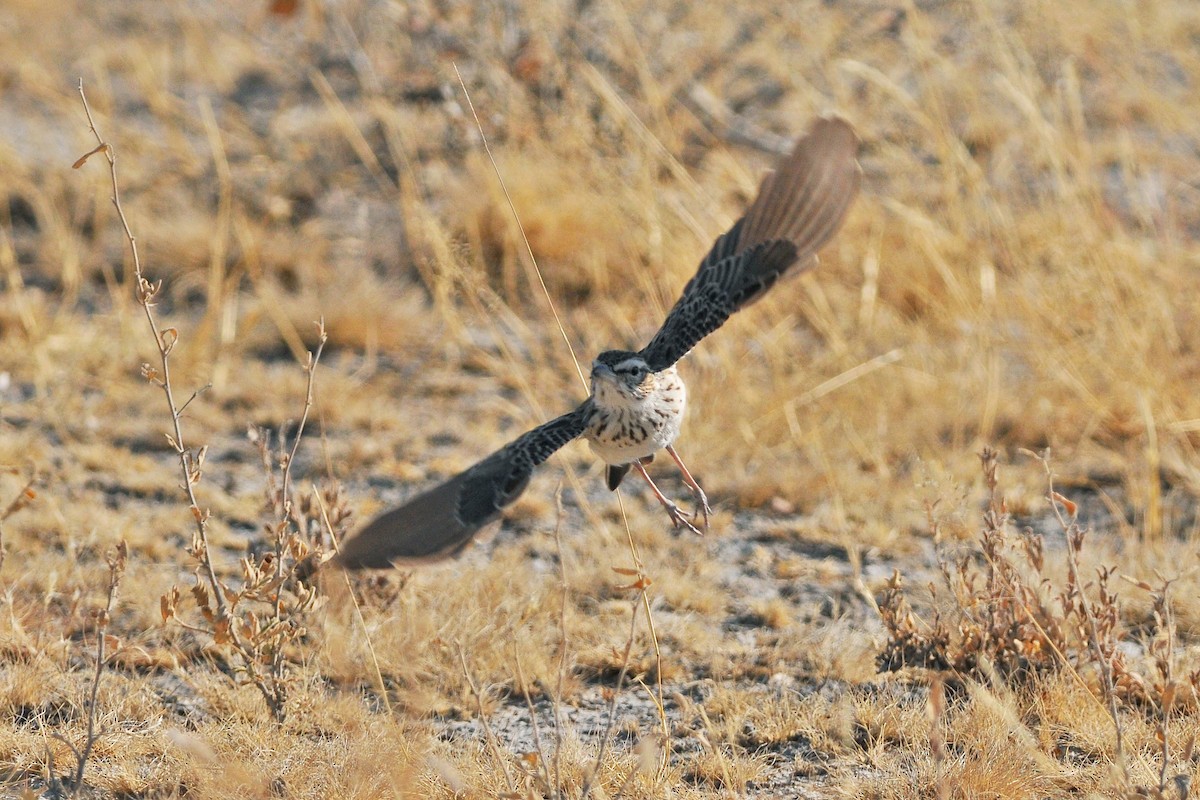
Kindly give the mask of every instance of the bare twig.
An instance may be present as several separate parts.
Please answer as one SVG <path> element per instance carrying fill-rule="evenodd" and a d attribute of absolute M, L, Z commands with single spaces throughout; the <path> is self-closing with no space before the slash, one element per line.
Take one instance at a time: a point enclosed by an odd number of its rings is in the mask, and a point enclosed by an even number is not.
<path fill-rule="evenodd" d="M 493 156 L 481 123 L 462 77 L 456 65 L 453 66 L 473 117 L 486 153 L 500 184 L 523 241 L 535 275 L 564 342 L 567 347 L 582 385 L 586 391 L 589 387 L 578 359 L 545 282 L 530 243 L 509 192 Z"/>
<path fill-rule="evenodd" d="M 615 725 L 616 715 L 616 706 L 621 694 L 629 668 L 632 648 L 635 640 L 638 616 L 641 606 L 639 597 L 632 601 L 630 627 L 622 657 L 621 666 L 609 706 L 606 725 L 592 769 L 585 779 L 581 793 L 581 800 L 587 800 L 591 793 L 594 782 L 598 776 Z M 637 583 L 641 583 L 647 580 L 644 576 L 639 576 Z"/>
<path fill-rule="evenodd" d="M 563 725 L 561 709 L 565 680 L 568 644 L 567 627 L 567 605 L 569 597 L 569 584 L 561 533 L 563 513 L 561 486 L 561 482 L 555 494 L 556 518 L 554 534 L 559 564 L 561 593 L 560 598 L 559 619 L 560 645 L 557 672 L 557 683 L 553 700 L 555 747 L 553 758 L 553 769 L 556 788 L 561 789 L 562 785 L 561 766 L 561 757 L 563 734 Z"/>
<path fill-rule="evenodd" d="M 456 644 L 460 661 L 465 679 L 476 701 L 477 712 L 485 732 L 486 740 L 494 758 L 504 775 L 509 795 L 516 796 L 515 785 L 506 760 L 501 754 L 499 749 L 498 740 L 491 728 L 490 724 L 484 711 L 482 694 L 477 687 L 471 674 L 464 649 L 459 641 Z"/>
<path fill-rule="evenodd" d="M 283 476 L 278 496 L 272 498 L 277 515 L 270 527 L 275 537 L 273 554 L 257 563 L 248 558 L 241 560 L 246 583 L 239 591 L 232 589 L 217 574 L 208 539 L 209 510 L 201 506 L 195 489 L 202 476 L 207 447 L 192 449 L 186 444 L 181 420 L 184 409 L 207 387 L 195 391 L 181 407 L 176 401 L 171 379 L 171 353 L 181 337 L 177 328 L 161 327 L 154 310 L 163 281 L 151 281 L 144 274 L 135 238 L 121 204 L 114 148 L 99 133 L 80 79 L 78 89 L 90 129 L 98 145 L 74 163 L 75 169 L 83 166 L 92 155 L 103 154 L 108 163 L 113 202 L 132 256 L 137 297 L 158 351 L 158 366 L 142 363 L 142 375 L 162 390 L 171 418 L 171 432 L 166 436 L 179 462 L 183 489 L 194 524 L 191 554 L 199 566 L 191 594 L 208 628 L 190 625 L 177 618 L 176 611 L 182 595 L 176 587 L 160 599 L 164 621 L 173 618 L 184 627 L 211 635 L 218 645 L 228 645 L 236 655 L 235 669 L 259 690 L 277 722 L 283 722 L 289 686 L 285 645 L 304 632 L 293 617 L 313 605 L 316 595 L 297 580 L 290 589 L 294 597 L 285 608 L 284 593 L 287 582 L 307 547 L 300 537 L 292 535 L 291 469 L 312 403 L 315 369 L 327 337 L 323 322 L 319 323 L 320 344 L 307 360 L 308 384 L 303 414 L 289 452 L 282 459 Z M 244 603 L 234 615 L 233 606 L 245 599 L 269 604 L 271 611 L 262 617 Z"/>
<path fill-rule="evenodd" d="M 145 277 L 135 239 L 121 204 L 115 150 L 101 135 L 96 125 L 80 78 L 78 90 L 89 124 L 89 129 L 97 141 L 97 147 L 76 161 L 72 167 L 79 169 L 91 156 L 101 152 L 108 162 L 112 191 L 111 199 L 121 224 L 130 249 L 137 285 L 137 299 L 142 308 L 158 350 L 160 368 L 156 370 L 148 364 L 142 364 L 143 375 L 163 391 L 171 416 L 173 432 L 168 438 L 179 460 L 183 481 L 182 487 L 186 494 L 195 527 L 198 550 L 202 551 L 201 565 L 212 587 L 218 614 L 218 623 L 228 624 L 228 605 L 212 562 L 208 555 L 208 528 L 209 510 L 201 508 L 193 487 L 199 478 L 200 463 L 195 463 L 191 451 L 186 447 L 180 420 L 181 412 L 175 401 L 170 374 L 170 353 L 178 339 L 178 331 L 173 328 L 160 329 L 154 312 L 155 300 L 162 287 L 162 281 L 152 282 Z M 237 642 L 237 632 L 229 625 L 232 639 Z"/>
<path fill-rule="evenodd" d="M 76 767 L 72 785 L 72 797 L 78 797 L 82 788 L 87 763 L 96 742 L 104 732 L 97 730 L 98 694 L 102 675 L 108 659 L 107 649 L 108 629 L 128 559 L 128 547 L 122 539 L 107 558 L 109 574 L 105 607 L 96 612 L 96 640 L 95 667 L 87 707 L 87 732 L 82 748 L 77 748 L 59 734 L 54 734 L 55 738 L 66 744 L 76 759 Z"/>
<path fill-rule="evenodd" d="M 394 714 L 375 648 L 348 572 L 342 570 L 342 576 L 356 613 L 357 618 L 365 639 L 382 700 L 390 718 Z M 335 552 L 340 551 L 340 545 L 324 503 L 314 484 L 312 491 L 320 510 L 322 522 L 326 529 Z"/>
<path fill-rule="evenodd" d="M 950 787 L 945 775 L 946 759 L 945 736 L 943 729 L 943 723 L 946 707 L 944 683 L 940 674 L 935 673 L 929 687 L 928 710 L 930 727 L 929 732 L 929 744 L 935 767 L 935 797 L 939 800 L 947 800 L 950 796 Z"/>
<path fill-rule="evenodd" d="M 520 645 L 514 641 L 514 654 L 516 662 L 517 678 L 530 716 L 534 747 L 537 759 L 537 767 L 544 783 L 546 792 L 549 797 L 558 797 L 562 786 L 557 785 L 551 786 L 551 781 L 548 762 L 542 742 L 536 709 L 529 693 L 520 655 Z"/>
<path fill-rule="evenodd" d="M 652 694 L 650 698 L 654 701 L 660 725 L 663 746 L 659 750 L 661 756 L 658 768 L 660 778 L 666 767 L 669 753 L 670 729 L 665 710 L 664 694 L 662 682 L 663 669 L 662 664 L 662 655 L 653 616 L 648 589 L 653 582 L 644 574 L 644 567 L 630 527 L 624 504 L 623 497 L 618 490 L 618 500 L 626 534 L 628 547 L 636 567 L 638 579 L 635 585 L 640 594 L 640 600 L 647 618 L 647 627 L 655 659 L 655 674 L 656 696 Z"/>
<path fill-rule="evenodd" d="M 1123 771 L 1127 769 L 1123 747 L 1124 739 L 1123 726 L 1120 719 L 1110 657 L 1105 654 L 1102 647 L 1097 622 L 1090 603 L 1084 593 L 1084 587 L 1079 574 L 1078 555 L 1083 546 L 1084 532 L 1079 526 L 1077 519 L 1077 506 L 1055 490 L 1053 473 L 1050 467 L 1048 452 L 1033 455 L 1043 466 L 1047 483 L 1047 496 L 1056 519 L 1066 534 L 1068 542 L 1067 551 L 1068 577 L 1079 596 L 1079 606 L 1088 627 L 1088 643 L 1101 677 L 1101 683 L 1108 711 L 1113 722 L 1115 734 L 1115 756 Z"/>

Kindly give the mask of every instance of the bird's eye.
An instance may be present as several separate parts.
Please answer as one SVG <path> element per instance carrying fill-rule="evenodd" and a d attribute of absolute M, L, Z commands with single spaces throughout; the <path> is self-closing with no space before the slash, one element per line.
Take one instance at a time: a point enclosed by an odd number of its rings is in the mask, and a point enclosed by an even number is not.
<path fill-rule="evenodd" d="M 633 383 L 641 383 L 649 372 L 648 366 L 643 363 L 624 362 L 619 366 L 614 368 L 615 372 Z"/>

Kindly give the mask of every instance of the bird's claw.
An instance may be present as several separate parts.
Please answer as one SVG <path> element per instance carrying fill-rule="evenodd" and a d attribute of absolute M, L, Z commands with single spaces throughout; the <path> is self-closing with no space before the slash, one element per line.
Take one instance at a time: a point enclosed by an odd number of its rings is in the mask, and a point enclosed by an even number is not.
<path fill-rule="evenodd" d="M 696 507 L 692 517 L 693 521 L 702 519 L 702 526 L 704 533 L 709 530 L 712 511 L 705 494 L 702 489 L 697 486 L 693 493 L 695 495 Z"/>
<path fill-rule="evenodd" d="M 665 506 L 675 528 L 682 526 L 699 536 L 703 536 L 708 527 L 707 520 L 707 515 L 705 516 L 704 531 L 696 527 L 691 520 L 689 520 L 678 506 L 672 502 Z"/>

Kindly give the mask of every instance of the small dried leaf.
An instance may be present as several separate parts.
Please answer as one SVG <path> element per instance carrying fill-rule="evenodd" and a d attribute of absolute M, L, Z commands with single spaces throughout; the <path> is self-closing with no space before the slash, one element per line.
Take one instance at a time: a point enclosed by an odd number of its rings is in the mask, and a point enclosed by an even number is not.
<path fill-rule="evenodd" d="M 1069 516 L 1073 517 L 1076 516 L 1078 508 L 1076 504 L 1058 492 L 1056 491 L 1052 494 L 1053 500 L 1063 505 Z"/>
<path fill-rule="evenodd" d="M 641 591 L 647 589 L 652 585 L 652 581 L 648 577 L 642 576 L 638 580 L 628 584 L 621 585 L 614 587 L 619 591 L 636 590 Z"/>
<path fill-rule="evenodd" d="M 1177 690 L 1177 684 L 1174 682 L 1169 682 L 1162 688 L 1161 699 L 1162 708 L 1164 713 L 1169 713 L 1173 705 Z"/>
<path fill-rule="evenodd" d="M 162 616 L 163 622 L 166 622 L 175 616 L 176 610 L 175 598 L 171 598 L 169 594 L 165 594 L 160 597 L 160 611 Z"/>
<path fill-rule="evenodd" d="M 75 161 L 72 166 L 73 169 L 79 169 L 94 155 L 101 152 L 108 153 L 111 148 L 107 143 L 101 143 Z"/>
<path fill-rule="evenodd" d="M 213 623 L 215 619 L 211 606 L 209 594 L 207 589 L 204 585 L 197 583 L 191 589 L 194 599 L 202 614 L 208 622 Z"/>

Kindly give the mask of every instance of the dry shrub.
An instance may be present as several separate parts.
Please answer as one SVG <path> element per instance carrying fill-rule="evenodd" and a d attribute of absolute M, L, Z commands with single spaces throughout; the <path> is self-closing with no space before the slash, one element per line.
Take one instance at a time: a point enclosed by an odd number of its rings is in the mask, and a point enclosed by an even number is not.
<path fill-rule="evenodd" d="M 1185 775 L 1172 774 L 1171 718 L 1182 709 L 1195 710 L 1200 692 L 1200 669 L 1177 675 L 1176 628 L 1169 600 L 1171 580 L 1160 577 L 1158 586 L 1137 579 L 1128 582 L 1151 595 L 1152 619 L 1148 636 L 1142 639 L 1122 621 L 1122 598 L 1115 588 L 1116 568 L 1099 565 L 1092 582 L 1081 579 L 1079 564 L 1085 549 L 1086 531 L 1078 525 L 1076 505 L 1054 489 L 1047 456 L 1036 456 L 1046 469 L 1050 506 L 1065 535 L 1066 577 L 1057 582 L 1047 567 L 1042 537 L 1030 530 L 1015 532 L 997 481 L 998 454 L 986 446 L 980 456 L 988 498 L 976 549 L 962 555 L 938 557 L 943 590 L 949 594 L 948 612 L 935 608 L 929 621 L 920 618 L 907 598 L 899 572 L 895 572 L 879 598 L 879 610 L 889 639 L 876 661 L 880 671 L 890 672 L 915 667 L 933 671 L 936 686 L 944 678 L 960 697 L 965 692 L 977 697 L 979 686 L 1001 686 L 1040 692 L 1059 673 L 1069 676 L 1106 707 L 1113 725 L 1115 761 L 1122 773 L 1122 783 L 1131 796 L 1187 797 Z M 1125 760 L 1125 715 L 1132 713 L 1154 722 L 1160 762 L 1158 786 L 1136 786 Z M 1194 748 L 1194 735 L 1184 743 L 1182 762 L 1190 763 Z M 936 602 L 939 588 L 930 584 Z"/>

